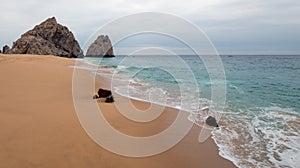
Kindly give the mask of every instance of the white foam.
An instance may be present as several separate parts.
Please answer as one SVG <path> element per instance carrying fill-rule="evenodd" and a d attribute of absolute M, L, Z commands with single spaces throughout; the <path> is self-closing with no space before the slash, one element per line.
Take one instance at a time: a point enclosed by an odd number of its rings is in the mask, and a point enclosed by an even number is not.
<path fill-rule="evenodd" d="M 222 127 L 218 130 L 214 130 L 212 137 L 218 146 L 219 148 L 219 154 L 223 157 L 232 161 L 237 167 L 251 167 L 251 165 L 259 167 L 296 167 L 300 165 L 299 161 L 300 145 L 299 147 L 300 136 L 298 127 L 294 128 L 288 124 L 291 122 L 300 123 L 300 117 L 295 112 L 291 113 L 270 111 L 264 109 L 280 109 L 283 111 L 285 110 L 281 108 L 259 108 L 264 110 L 261 111 L 252 117 L 251 112 L 246 112 L 242 115 L 230 115 L 223 118 L 227 128 Z M 245 152 L 247 153 L 247 157 L 241 155 Z M 232 142 L 239 142 L 238 146 Z"/>
<path fill-rule="evenodd" d="M 172 106 L 164 104 L 157 102 L 152 102 L 144 98 L 137 97 L 135 96 L 131 96 L 127 94 L 125 94 L 120 90 L 123 90 L 119 87 L 115 87 L 114 89 L 115 89 L 114 91 L 115 93 L 120 95 L 121 96 L 135 100 L 137 100 L 141 101 L 155 104 L 167 107 L 174 108 L 180 110 L 186 111 L 187 113 L 187 110 L 181 108 L 181 106 Z"/>

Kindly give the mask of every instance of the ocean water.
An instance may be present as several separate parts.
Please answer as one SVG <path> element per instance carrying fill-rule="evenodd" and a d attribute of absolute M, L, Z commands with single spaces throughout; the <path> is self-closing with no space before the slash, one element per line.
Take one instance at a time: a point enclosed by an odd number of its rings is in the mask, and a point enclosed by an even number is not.
<path fill-rule="evenodd" d="M 299 167 L 300 161 L 300 56 L 286 55 L 238 55 L 234 56 L 221 56 L 224 67 L 226 79 L 226 98 L 225 105 L 219 108 L 213 109 L 223 109 L 220 111 L 210 111 L 211 115 L 219 115 L 219 122 L 220 128 L 212 130 L 212 137 L 218 146 L 220 155 L 225 158 L 230 160 L 239 167 Z M 108 75 L 119 81 L 123 81 L 125 85 L 120 85 L 112 86 L 115 92 L 124 96 L 169 106 L 186 110 L 191 112 L 190 121 L 203 121 L 202 115 L 197 115 L 202 107 L 217 107 L 222 105 L 220 105 L 211 100 L 211 89 L 214 84 L 210 79 L 206 67 L 202 61 L 198 56 L 187 55 L 178 57 L 170 56 L 147 56 L 118 56 L 114 58 L 86 58 L 83 60 L 86 64 L 81 67 L 93 71 L 97 70 L 98 75 Z"/>

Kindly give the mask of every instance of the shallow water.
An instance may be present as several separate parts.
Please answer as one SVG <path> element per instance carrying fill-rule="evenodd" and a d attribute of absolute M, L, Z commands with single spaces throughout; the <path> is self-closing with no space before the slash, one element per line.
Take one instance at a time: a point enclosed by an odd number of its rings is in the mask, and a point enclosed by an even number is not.
<path fill-rule="evenodd" d="M 213 131 L 213 138 L 219 147 L 221 156 L 230 160 L 239 167 L 297 167 L 300 163 L 300 146 L 298 142 L 300 141 L 300 66 L 300 56 L 293 56 L 289 55 L 279 56 L 221 56 L 224 66 L 226 77 L 226 102 L 222 107 L 211 100 L 211 91 L 212 85 L 218 84 L 218 81 L 211 82 L 205 66 L 198 56 L 183 56 L 175 58 L 171 56 L 134 56 L 128 57 L 120 56 L 113 58 L 104 59 L 98 58 L 85 58 L 84 60 L 87 64 L 82 67 L 92 71 L 99 70 L 100 75 L 106 75 L 111 76 L 115 79 L 122 80 L 129 85 L 114 87 L 115 91 L 122 95 L 186 110 L 191 112 L 191 120 L 199 119 L 197 113 L 199 108 L 208 106 L 214 109 L 222 109 L 209 112 L 213 115 L 218 116 L 220 128 Z M 99 64 L 99 68 L 94 66 Z M 108 72 L 112 73 L 103 73 L 103 71 Z"/>

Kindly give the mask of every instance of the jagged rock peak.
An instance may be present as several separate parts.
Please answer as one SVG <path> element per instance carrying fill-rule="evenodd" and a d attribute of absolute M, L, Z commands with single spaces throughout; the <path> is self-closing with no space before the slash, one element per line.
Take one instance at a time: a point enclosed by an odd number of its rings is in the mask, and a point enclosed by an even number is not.
<path fill-rule="evenodd" d="M 45 21 L 40 24 L 42 24 L 46 22 L 47 24 L 47 22 L 51 22 L 55 24 L 58 24 L 56 18 L 54 17 L 52 17 L 45 20 Z"/>
<path fill-rule="evenodd" d="M 114 57 L 113 47 L 109 38 L 107 35 L 99 35 L 96 40 L 90 45 L 87 51 L 86 56 L 99 57 Z"/>
<path fill-rule="evenodd" d="M 53 55 L 65 57 L 82 57 L 83 55 L 82 51 L 78 43 L 73 34 L 67 27 L 62 25 L 58 23 L 55 17 L 51 17 L 53 18 L 49 18 L 40 24 L 36 26 L 32 29 L 21 35 L 21 38 L 14 42 L 12 48 L 6 53 L 13 54 L 27 54 L 48 55 Z"/>

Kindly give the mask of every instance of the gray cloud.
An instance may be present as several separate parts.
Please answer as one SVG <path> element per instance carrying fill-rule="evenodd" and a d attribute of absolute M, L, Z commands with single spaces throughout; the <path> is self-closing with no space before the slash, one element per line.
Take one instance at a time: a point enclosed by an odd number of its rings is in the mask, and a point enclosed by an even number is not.
<path fill-rule="evenodd" d="M 89 36 L 105 23 L 126 15 L 142 12 L 150 11 L 155 12 L 164 12 L 177 15 L 186 19 L 204 30 L 215 45 L 220 53 L 240 53 L 244 54 L 251 53 L 275 53 L 300 54 L 300 24 L 299 20 L 300 12 L 300 2 L 293 0 L 274 0 L 270 1 L 252 0 L 213 0 L 209 1 L 195 0 L 188 1 L 178 0 L 167 0 L 163 1 L 159 0 L 148 1 L 132 0 L 134 1 L 124 0 L 105 1 L 93 0 L 86 1 L 82 0 L 53 0 L 49 1 L 33 0 L 13 0 L 9 1 L 1 2 L 1 8 L 2 14 L 0 18 L 1 25 L 0 30 L 0 46 L 7 44 L 11 45 L 20 35 L 45 19 L 55 15 L 60 23 L 69 27 L 83 46 Z M 164 41 L 158 44 L 163 45 L 169 43 Z"/>

